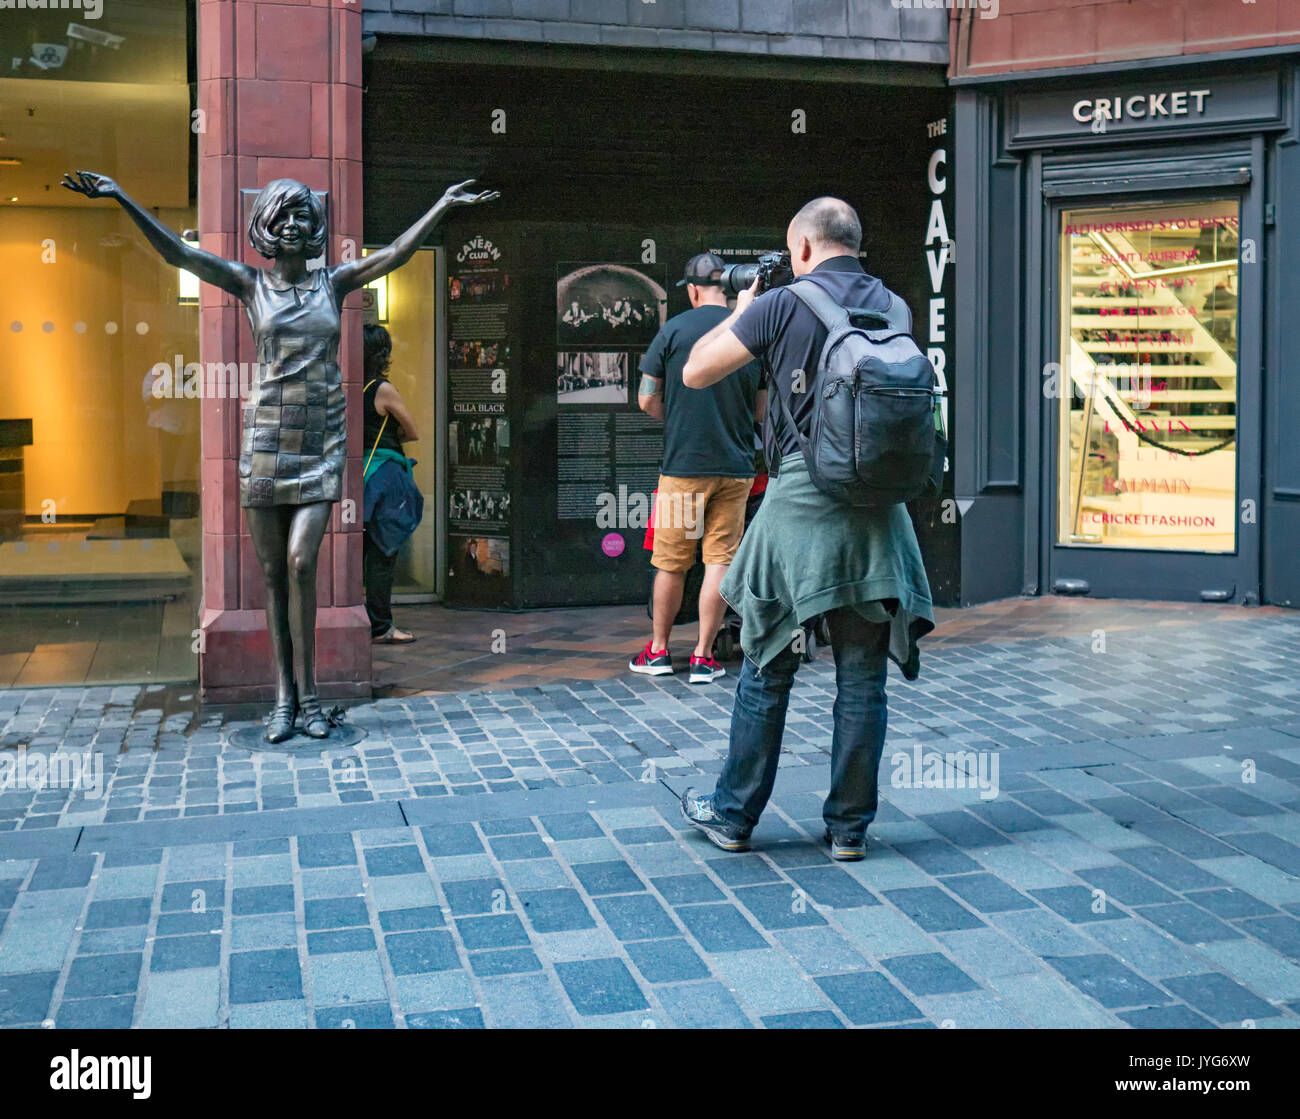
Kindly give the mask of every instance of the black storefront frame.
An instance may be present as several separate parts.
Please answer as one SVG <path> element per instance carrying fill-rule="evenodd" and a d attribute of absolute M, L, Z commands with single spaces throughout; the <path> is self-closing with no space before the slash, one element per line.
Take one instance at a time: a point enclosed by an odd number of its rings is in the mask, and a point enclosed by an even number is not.
<path fill-rule="evenodd" d="M 1286 220 L 1300 194 L 1300 142 L 1295 119 L 1300 74 L 1290 62 L 1262 56 L 1239 56 L 1235 64 L 1195 69 L 1195 82 L 1248 86 L 1238 105 L 1221 96 L 1219 121 L 1200 121 L 1182 134 L 1175 128 L 1094 134 L 1086 127 L 1044 128 L 1042 115 L 1024 128 L 1018 98 L 1040 94 L 1056 105 L 1132 83 L 1189 82 L 1190 66 L 1146 62 L 1140 79 L 1126 66 L 1088 68 L 1025 80 L 955 79 L 957 150 L 957 348 L 967 390 L 958 400 L 957 422 L 965 437 L 956 447 L 956 493 L 963 506 L 961 581 L 963 605 L 1020 594 L 1050 593 L 1047 527 L 1045 497 L 1048 445 L 1041 387 L 1043 366 L 1057 347 L 1058 306 L 1044 307 L 1048 248 L 1054 260 L 1056 231 L 1049 226 L 1048 197 L 1071 197 L 1075 204 L 1154 200 L 1208 186 L 1220 197 L 1243 193 L 1242 227 L 1256 229 L 1259 266 L 1243 285 L 1242 319 L 1251 314 L 1254 355 L 1239 354 L 1239 370 L 1251 360 L 1260 371 L 1260 480 L 1254 527 L 1258 555 L 1255 576 L 1263 602 L 1300 605 L 1300 450 L 1285 435 L 1300 419 L 1300 378 L 1286 376 L 1284 356 L 1300 347 L 1300 323 L 1282 313 L 1300 297 L 1300 270 L 1286 268 L 1286 261 L 1300 258 L 1300 225 Z M 1135 184 L 1120 155 L 1134 148 L 1150 164 L 1147 182 Z M 1131 593 L 1167 597 L 1159 585 Z"/>
<path fill-rule="evenodd" d="M 735 254 L 739 245 L 727 231 L 764 229 L 763 248 L 779 246 L 789 216 L 812 192 L 880 199 L 879 211 L 863 217 L 880 274 L 913 305 L 919 330 L 947 360 L 951 398 L 958 396 L 944 323 L 952 321 L 951 276 L 940 241 L 950 237 L 950 212 L 926 241 L 936 204 L 947 210 L 953 190 L 934 184 L 934 152 L 942 147 L 941 168 L 951 167 L 951 100 L 939 66 L 739 57 L 722 54 L 590 48 L 557 49 L 382 35 L 368 59 L 363 139 L 366 238 L 383 242 L 421 213 L 430 177 L 440 182 L 474 176 L 504 191 L 500 206 L 457 214 L 438 235 L 449 252 L 468 237 L 485 233 L 515 256 L 510 280 L 518 308 L 539 307 L 530 246 L 511 240 L 550 223 L 578 220 L 572 210 L 581 199 L 601 204 L 575 248 L 554 259 L 635 263 L 648 238 L 678 266 L 687 255 L 707 246 Z M 547 420 L 539 398 L 556 395 L 553 355 L 549 390 L 539 389 L 543 331 L 530 321 L 510 330 L 517 342 L 510 371 L 512 521 L 508 530 L 511 570 L 509 591 L 478 603 L 507 609 L 645 600 L 644 576 L 615 593 L 588 577 L 574 594 L 542 593 L 515 576 L 525 568 L 578 582 L 590 568 L 589 558 L 559 553 L 561 533 L 536 519 L 553 501 L 534 484 L 556 476 L 554 437 L 526 425 Z M 685 195 L 678 177 L 664 178 L 687 124 L 700 130 L 700 111 L 674 116 L 670 131 L 656 131 L 655 118 L 581 148 L 578 180 L 549 191 L 536 186 L 550 180 L 573 130 L 547 131 L 538 125 L 570 118 L 573 104 L 585 106 L 584 128 L 600 130 L 591 104 L 570 90 L 608 86 L 616 77 L 637 84 L 635 105 L 651 94 L 662 104 L 707 93 L 718 101 L 707 116 L 727 141 L 685 184 L 720 201 L 671 206 L 667 215 L 636 201 Z M 956 605 L 959 525 L 949 489 L 942 498 L 916 503 L 912 511 L 937 602 Z M 849 162 L 816 171 L 805 191 L 786 198 L 791 166 L 806 167 L 806 148 L 796 161 L 772 158 L 776 136 L 804 135 L 791 122 L 791 96 L 814 123 L 817 150 L 835 153 L 853 137 L 882 138 L 857 144 Z M 603 553 L 598 569 L 638 559 L 648 568 L 640 527 L 617 525 L 626 550 Z M 736 206 L 741 182 L 761 197 L 783 199 L 779 211 L 756 218 L 753 203 Z M 405 126 L 435 103 L 448 115 L 441 128 L 426 132 Z M 626 234 L 615 257 L 587 242 L 595 232 L 616 228 Z M 484 87 L 504 115 L 501 135 L 488 131 Z M 443 520 L 451 569 L 455 530 Z M 541 198 L 549 205 L 535 212 L 518 199 Z M 554 294 L 548 344 L 555 349 Z M 880 178 L 892 179 L 888 194 L 874 189 Z M 448 575 L 448 601 L 461 601 Z M 738 125 L 731 101 L 746 106 Z M 535 158 L 521 175 L 522 151 Z M 826 129 L 832 114 L 842 127 Z M 758 112 L 767 99 L 777 108 Z"/>

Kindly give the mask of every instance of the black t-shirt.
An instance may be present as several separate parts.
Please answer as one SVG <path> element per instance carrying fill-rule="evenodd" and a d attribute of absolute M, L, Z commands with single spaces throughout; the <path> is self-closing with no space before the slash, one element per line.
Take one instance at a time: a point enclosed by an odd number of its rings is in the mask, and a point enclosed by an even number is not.
<path fill-rule="evenodd" d="M 730 328 L 741 343 L 764 363 L 764 385 L 773 377 L 799 428 L 807 436 L 811 420 L 812 403 L 811 386 L 828 332 L 813 312 L 794 294 L 782 286 L 761 294 Z M 855 257 L 844 255 L 825 260 L 808 274 L 842 306 L 856 309 L 883 310 L 889 303 L 889 293 L 881 281 L 865 272 Z M 798 442 L 771 392 L 763 438 L 768 461 L 773 464 L 780 456 L 801 454 Z M 795 370 L 804 370 L 804 392 L 791 392 Z"/>
<path fill-rule="evenodd" d="M 754 473 L 754 409 L 761 373 L 757 362 L 751 362 L 721 381 L 703 390 L 685 387 L 681 372 L 696 341 L 730 315 L 726 306 L 706 304 L 673 317 L 661 329 L 640 361 L 640 373 L 661 379 L 664 386 L 664 447 L 661 473 L 672 477 L 751 477 Z"/>

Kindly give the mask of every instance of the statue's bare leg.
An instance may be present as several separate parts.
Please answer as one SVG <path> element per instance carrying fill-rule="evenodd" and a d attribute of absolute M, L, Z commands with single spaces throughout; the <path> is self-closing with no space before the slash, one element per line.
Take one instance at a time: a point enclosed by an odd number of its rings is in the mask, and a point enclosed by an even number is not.
<path fill-rule="evenodd" d="M 333 502 L 318 502 L 294 508 L 288 535 L 287 559 L 288 575 L 288 621 L 294 655 L 298 697 L 303 717 L 303 727 L 311 737 L 328 737 L 329 724 L 322 712 L 318 700 L 314 664 L 315 628 L 317 607 L 316 590 L 318 553 L 328 525 Z"/>
<path fill-rule="evenodd" d="M 293 507 L 288 506 L 246 507 L 245 512 L 250 534 L 264 579 L 266 617 L 275 670 L 276 688 L 276 707 L 266 735 L 270 741 L 280 741 L 290 736 L 297 707 L 294 684 L 294 652 L 289 621 L 290 607 L 288 565 L 289 536 Z"/>

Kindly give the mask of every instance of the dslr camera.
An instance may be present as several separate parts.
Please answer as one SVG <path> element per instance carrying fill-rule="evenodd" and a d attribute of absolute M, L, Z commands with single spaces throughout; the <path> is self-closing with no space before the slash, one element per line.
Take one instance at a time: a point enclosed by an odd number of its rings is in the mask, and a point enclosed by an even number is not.
<path fill-rule="evenodd" d="M 787 250 L 762 253 L 756 263 L 731 264 L 724 269 L 720 281 L 722 287 L 728 296 L 734 296 L 753 285 L 756 276 L 760 279 L 759 293 L 791 283 L 795 278 L 791 265 L 790 255 Z"/>

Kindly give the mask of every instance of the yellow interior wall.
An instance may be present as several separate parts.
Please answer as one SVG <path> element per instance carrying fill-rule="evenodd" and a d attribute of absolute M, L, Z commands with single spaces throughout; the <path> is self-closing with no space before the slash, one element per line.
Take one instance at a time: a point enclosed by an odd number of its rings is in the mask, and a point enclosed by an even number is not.
<path fill-rule="evenodd" d="M 418 427 L 419 440 L 405 447 L 407 455 L 417 460 L 413 475 L 425 499 L 424 520 L 402 553 L 410 568 L 397 570 L 399 586 L 409 580 L 432 589 L 435 582 L 435 441 L 444 438 L 436 414 L 436 253 L 430 250 L 417 252 L 410 262 L 388 276 L 388 320 L 385 324 L 394 342 L 389 377 L 402 396 Z"/>
<path fill-rule="evenodd" d="M 163 483 L 159 431 L 148 423 L 150 411 L 165 403 L 144 400 L 144 378 L 157 362 L 198 361 L 198 307 L 177 304 L 177 272 L 162 262 L 120 209 L 88 206 L 84 209 L 12 206 L 0 212 L 0 418 L 32 418 L 34 443 L 25 449 L 28 515 L 39 515 L 50 498 L 58 514 L 121 514 L 131 500 L 159 498 Z M 197 480 L 199 459 L 198 400 L 165 402 L 185 429 L 171 480 Z M 197 224 L 192 210 L 159 210 L 160 220 L 177 231 Z M 109 322 L 117 324 L 116 334 L 104 330 Z"/>

